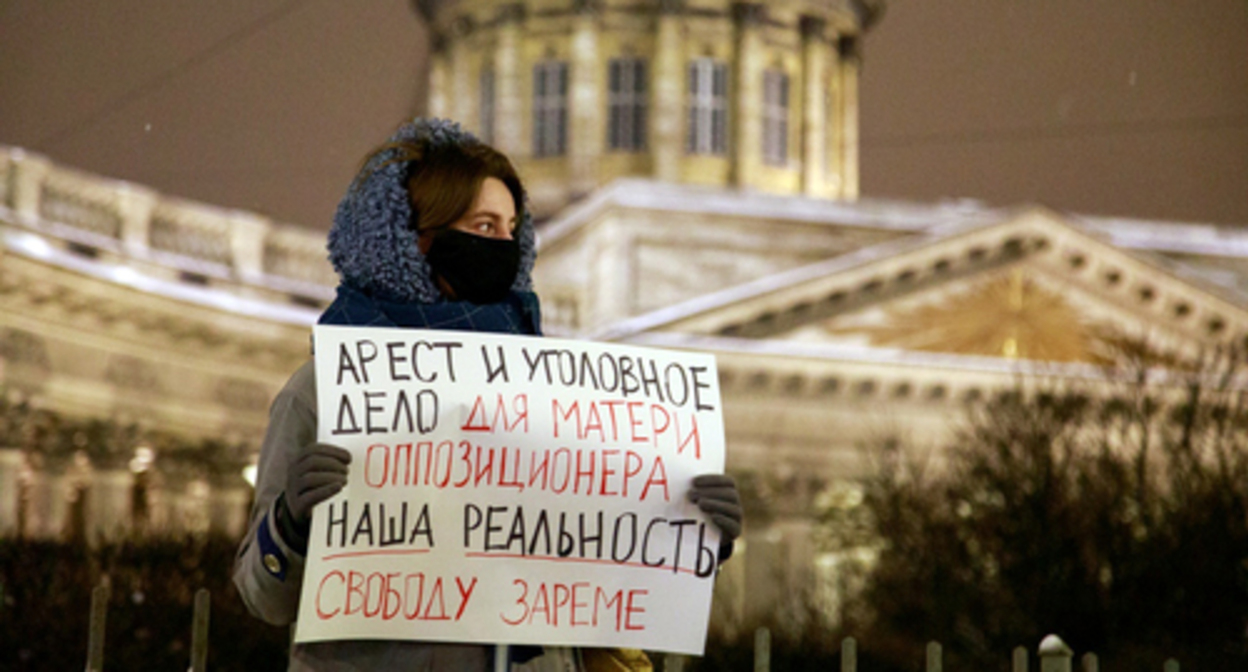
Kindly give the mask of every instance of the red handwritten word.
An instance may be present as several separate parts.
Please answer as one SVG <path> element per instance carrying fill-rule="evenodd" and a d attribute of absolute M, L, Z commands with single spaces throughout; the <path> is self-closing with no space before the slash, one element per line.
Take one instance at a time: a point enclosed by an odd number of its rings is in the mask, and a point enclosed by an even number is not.
<path fill-rule="evenodd" d="M 560 494 L 630 498 L 642 501 L 654 498 L 670 501 L 670 491 L 665 462 L 661 455 L 644 454 L 631 450 L 611 449 L 597 450 L 567 448 L 528 450 L 513 447 L 479 445 L 466 440 L 456 442 L 447 440 L 436 443 L 429 441 L 393 445 L 378 443 L 367 447 L 363 466 L 365 484 L 372 488 L 428 486 L 438 489 L 455 488 L 511 488 L 519 492 L 534 489 Z"/>
<path fill-rule="evenodd" d="M 500 431 L 529 433 L 528 396 L 524 394 L 513 395 L 510 409 L 501 392 L 497 397 L 492 416 L 486 409 L 486 404 L 482 396 L 478 395 L 461 430 L 468 432 L 496 432 Z"/>
<path fill-rule="evenodd" d="M 617 632 L 645 630 L 645 624 L 639 621 L 646 614 L 640 600 L 650 592 L 645 589 L 618 589 L 612 592 L 586 582 L 552 583 L 541 582 L 532 587 L 523 579 L 515 579 L 513 583 L 519 594 L 510 612 L 500 613 L 500 620 L 511 626 L 532 625 L 536 623 L 552 627 L 598 627 L 600 622 Z"/>
<path fill-rule="evenodd" d="M 445 593 L 443 577 L 427 577 L 424 573 L 374 572 L 366 575 L 353 569 L 348 571 L 334 570 L 322 577 L 316 593 L 315 611 L 320 620 L 329 620 L 337 617 L 358 616 L 368 619 L 392 620 L 401 617 L 407 620 L 442 621 L 458 621 L 464 614 L 478 581 L 474 576 L 466 586 L 459 576 L 453 578 L 457 595 L 450 595 L 452 611 L 448 610 L 448 599 Z"/>
<path fill-rule="evenodd" d="M 688 414 L 682 430 L 681 414 L 669 410 L 662 405 L 637 401 L 603 400 L 575 401 L 570 404 L 552 399 L 553 436 L 559 439 L 561 428 L 568 432 L 568 424 L 578 440 L 591 440 L 606 444 L 624 441 L 635 444 L 650 443 L 655 449 L 660 449 L 660 440 L 666 436 L 677 455 L 682 454 L 692 444 L 695 459 L 701 459 L 700 437 L 696 415 Z"/>

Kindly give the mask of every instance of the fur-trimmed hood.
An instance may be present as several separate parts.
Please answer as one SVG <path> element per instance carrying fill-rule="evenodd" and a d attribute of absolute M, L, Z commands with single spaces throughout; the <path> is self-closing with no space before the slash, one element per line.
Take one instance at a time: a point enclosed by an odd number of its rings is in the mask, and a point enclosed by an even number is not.
<path fill-rule="evenodd" d="M 445 300 L 434 282 L 429 264 L 419 249 L 407 186 L 410 162 L 384 163 L 397 157 L 400 150 L 391 149 L 373 156 L 361 170 L 339 204 L 328 238 L 329 257 L 342 283 L 373 298 L 393 302 L 430 304 Z M 434 147 L 481 142 L 456 123 L 447 120 L 417 118 L 399 128 L 389 141 L 414 141 Z M 521 263 L 512 291 L 532 292 L 531 272 L 536 258 L 536 248 L 534 227 L 527 206 L 515 233 L 521 249 Z"/>

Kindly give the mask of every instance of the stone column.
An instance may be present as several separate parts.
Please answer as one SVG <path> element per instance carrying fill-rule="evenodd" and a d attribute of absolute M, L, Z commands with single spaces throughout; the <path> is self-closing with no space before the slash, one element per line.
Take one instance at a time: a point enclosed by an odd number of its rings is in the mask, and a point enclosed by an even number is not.
<path fill-rule="evenodd" d="M 744 570 L 740 570 L 744 575 L 744 620 L 748 622 L 756 618 L 765 618 L 775 611 L 782 593 L 782 578 L 786 568 L 782 562 L 782 531 L 769 522 L 763 523 L 756 521 L 746 527 L 743 537 L 749 549 L 747 556 L 743 558 Z"/>
<path fill-rule="evenodd" d="M 116 193 L 116 206 L 121 220 L 120 231 L 121 242 L 126 254 L 142 258 L 146 257 L 151 243 L 149 238 L 151 214 L 157 199 L 157 194 L 152 190 L 132 184 L 123 184 Z"/>
<path fill-rule="evenodd" d="M 650 142 L 654 159 L 654 177 L 661 181 L 672 183 L 680 181 L 684 141 L 682 134 L 684 129 L 686 68 L 681 41 L 683 0 L 664 0 L 660 5 L 657 27 L 656 48 L 652 78 L 653 101 L 651 105 Z"/>
<path fill-rule="evenodd" d="M 636 243 L 624 228 L 617 220 L 599 226 L 606 226 L 597 239 L 590 266 L 592 270 L 588 285 L 589 304 L 591 313 L 582 326 L 589 331 L 633 314 L 633 260 L 636 255 L 629 252 Z"/>
<path fill-rule="evenodd" d="M 203 478 L 191 477 L 180 479 L 179 487 L 169 492 L 170 497 L 168 502 L 171 506 L 171 526 L 175 531 L 194 534 L 204 534 L 210 529 L 211 514 L 209 505 L 211 494 L 211 488 Z"/>
<path fill-rule="evenodd" d="M 509 157 L 528 155 L 523 141 L 525 122 L 529 117 L 523 109 L 523 96 L 522 81 L 528 81 L 523 69 L 521 46 L 521 33 L 524 16 L 524 4 L 514 3 L 499 7 L 497 37 L 497 49 L 494 55 L 495 115 L 494 146 Z"/>
<path fill-rule="evenodd" d="M 126 466 L 109 465 L 95 471 L 87 491 L 86 522 L 87 539 L 93 543 L 100 540 L 112 540 L 126 536 L 132 528 L 133 519 L 132 504 L 135 476 Z"/>
<path fill-rule="evenodd" d="M 861 61 L 859 50 L 859 38 L 851 36 L 842 37 L 839 53 L 840 89 L 840 107 L 842 132 L 841 145 L 841 186 L 838 196 L 848 200 L 856 200 L 859 193 L 859 113 L 858 80 Z"/>
<path fill-rule="evenodd" d="M 151 500 L 152 529 L 159 533 L 172 534 L 202 534 L 208 530 L 210 517 L 208 507 L 210 489 L 204 476 L 203 465 L 192 455 L 182 455 L 175 451 L 171 454 L 166 450 L 158 450 L 159 487 L 153 489 Z"/>
<path fill-rule="evenodd" d="M 19 217 L 35 219 L 39 218 L 44 180 L 52 164 L 46 157 L 21 151 L 15 151 L 10 155 L 12 160 L 12 178 L 10 199 L 13 208 Z"/>
<path fill-rule="evenodd" d="M 230 214 L 230 246 L 234 272 L 241 280 L 259 281 L 264 273 L 264 257 L 266 240 L 271 227 L 270 220 L 255 214 L 241 211 L 236 211 Z"/>
<path fill-rule="evenodd" d="M 469 17 L 464 16 L 455 20 L 450 30 L 451 36 L 449 47 L 449 71 L 450 79 L 447 91 L 450 115 L 453 120 L 459 122 L 466 128 L 475 128 L 476 112 L 474 108 L 475 97 L 474 92 L 478 81 L 473 75 L 471 64 L 471 48 L 467 41 L 475 28 Z"/>
<path fill-rule="evenodd" d="M 756 172 L 762 161 L 762 120 L 763 94 L 762 90 L 763 50 L 761 29 L 766 17 L 765 5 L 752 3 L 735 3 L 733 7 L 735 57 L 729 90 L 732 131 L 729 150 L 732 157 L 732 183 L 739 188 L 750 188 L 756 186 Z"/>
<path fill-rule="evenodd" d="M 42 460 L 33 471 L 30 482 L 28 517 L 26 526 L 29 536 L 39 539 L 61 539 L 65 536 L 70 506 L 70 490 L 73 486 L 72 480 L 67 473 L 69 459 L 55 458 Z"/>
<path fill-rule="evenodd" d="M 826 193 L 824 172 L 826 153 L 827 88 L 826 83 L 827 77 L 826 64 L 829 58 L 829 51 L 825 34 L 826 21 L 820 17 L 803 16 L 801 20 L 803 105 L 801 134 L 802 142 L 802 192 L 809 196 L 821 196 Z"/>
<path fill-rule="evenodd" d="M 605 134 L 603 88 L 603 66 L 599 59 L 598 32 L 599 15 L 594 3 L 584 2 L 574 20 L 570 59 L 569 116 L 570 120 L 569 149 L 571 185 L 571 197 L 575 198 L 593 191 L 597 186 L 599 157 L 603 154 Z"/>
<path fill-rule="evenodd" d="M 446 39 L 440 35 L 434 34 L 434 44 L 430 54 L 430 79 L 427 116 L 438 118 L 444 118 L 450 113 L 448 100 L 450 85 L 448 79 L 449 61 L 447 52 Z"/>
<path fill-rule="evenodd" d="M 248 526 L 249 507 L 251 502 L 251 490 L 247 483 L 240 478 L 214 482 L 209 504 L 209 528 L 212 532 L 221 534 L 231 538 L 241 538 Z"/>
<path fill-rule="evenodd" d="M 210 459 L 208 480 L 211 490 L 208 500 L 208 527 L 211 532 L 234 538 L 242 537 L 247 527 L 252 489 L 243 476 L 243 471 L 249 462 L 245 456 L 251 452 L 246 446 L 236 444 L 232 446 L 224 445 Z"/>
<path fill-rule="evenodd" d="M 26 459 L 24 454 L 19 448 L 0 448 L 0 538 L 15 536 L 19 531 L 19 518 L 20 499 L 22 492 L 22 475 L 26 468 Z"/>

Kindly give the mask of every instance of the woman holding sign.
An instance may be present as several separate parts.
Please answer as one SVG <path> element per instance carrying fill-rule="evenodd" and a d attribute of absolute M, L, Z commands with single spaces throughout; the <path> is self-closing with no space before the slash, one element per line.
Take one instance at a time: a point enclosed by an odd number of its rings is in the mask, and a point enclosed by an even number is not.
<path fill-rule="evenodd" d="M 336 299 L 319 319 L 321 324 L 410 328 L 540 335 L 539 301 L 532 289 L 531 272 L 536 255 L 535 234 L 520 180 L 508 159 L 448 121 L 419 119 L 401 127 L 389 142 L 371 154 L 340 204 L 328 239 L 329 257 L 341 279 Z M 251 526 L 235 560 L 234 581 L 251 612 L 269 623 L 284 625 L 294 622 L 298 609 L 312 508 L 344 488 L 352 455 L 341 447 L 318 443 L 315 377 L 311 361 L 296 371 L 270 408 L 270 422 L 261 451 Z M 494 667 L 494 646 L 435 642 L 346 640 L 293 645 L 290 670 L 488 670 Z M 721 557 L 726 557 L 740 529 L 742 512 L 734 483 L 724 475 L 696 477 L 689 495 L 722 531 Z M 513 660 L 530 659 L 527 669 L 586 669 L 606 655 L 602 652 L 514 646 Z"/>

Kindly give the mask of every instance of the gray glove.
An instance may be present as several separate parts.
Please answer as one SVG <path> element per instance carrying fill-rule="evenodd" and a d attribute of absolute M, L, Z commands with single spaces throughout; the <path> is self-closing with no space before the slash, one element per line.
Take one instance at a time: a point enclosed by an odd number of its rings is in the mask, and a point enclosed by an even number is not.
<path fill-rule="evenodd" d="M 343 448 L 330 444 L 314 443 L 305 447 L 288 469 L 285 490 L 278 504 L 278 522 L 280 530 L 287 542 L 296 548 L 305 547 L 310 525 L 312 507 L 340 491 L 346 484 L 351 454 Z"/>
<path fill-rule="evenodd" d="M 695 477 L 688 495 L 690 501 L 696 504 L 700 510 L 709 515 L 712 521 L 721 530 L 720 559 L 721 563 L 731 555 L 734 541 L 741 533 L 744 514 L 738 490 L 732 477 L 724 474 L 703 474 Z"/>

